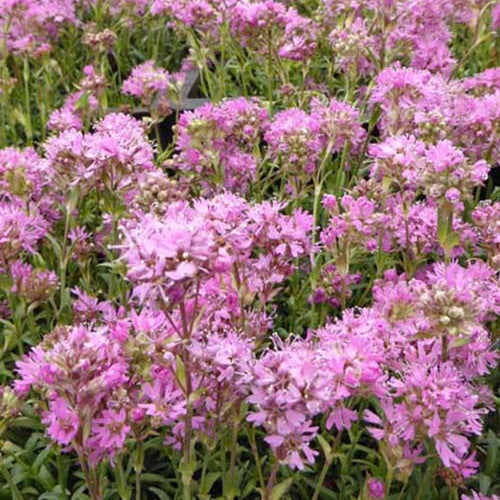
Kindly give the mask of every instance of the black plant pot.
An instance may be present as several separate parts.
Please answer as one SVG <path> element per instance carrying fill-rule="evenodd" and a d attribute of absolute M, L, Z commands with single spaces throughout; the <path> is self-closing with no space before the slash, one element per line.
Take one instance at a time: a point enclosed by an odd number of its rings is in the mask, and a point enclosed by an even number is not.
<path fill-rule="evenodd" d="M 491 194 L 495 188 L 500 188 L 500 164 L 495 164 L 497 165 L 493 165 L 489 172 L 488 178 L 484 184 L 481 188 L 480 193 L 480 199 L 483 200 L 489 199 L 491 196 Z"/>
<path fill-rule="evenodd" d="M 161 148 L 164 149 L 173 142 L 174 137 L 173 128 L 176 123 L 176 116 L 183 112 L 193 110 L 209 102 L 208 98 L 204 97 L 200 87 L 200 75 L 198 70 L 192 70 L 187 73 L 181 93 L 180 103 L 172 106 L 172 112 L 157 125 L 158 131 L 152 131 L 150 135 L 151 140 L 159 140 Z M 148 108 L 135 108 L 129 112 L 134 117 L 140 119 L 151 116 Z"/>

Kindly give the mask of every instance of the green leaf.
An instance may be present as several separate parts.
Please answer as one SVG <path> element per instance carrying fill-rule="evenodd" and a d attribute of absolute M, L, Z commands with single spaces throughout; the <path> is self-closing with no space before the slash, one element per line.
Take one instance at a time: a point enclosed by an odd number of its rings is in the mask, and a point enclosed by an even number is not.
<path fill-rule="evenodd" d="M 209 472 L 204 476 L 202 481 L 200 485 L 200 494 L 205 495 L 209 494 L 210 491 L 214 483 L 219 479 L 220 475 L 220 473 L 216 472 Z"/>
<path fill-rule="evenodd" d="M 181 386 L 182 389 L 185 393 L 186 387 L 186 376 L 185 367 L 183 362 L 180 356 L 176 356 L 176 374 L 178 381 Z"/>
<path fill-rule="evenodd" d="M 254 478 L 252 478 L 246 485 L 241 495 L 242 500 L 244 498 L 245 498 L 255 491 L 256 483 L 256 479 Z"/>
<path fill-rule="evenodd" d="M 451 232 L 448 236 L 446 240 L 446 244 L 447 246 L 450 250 L 452 249 L 460 243 L 460 237 L 459 233 L 455 232 Z"/>
<path fill-rule="evenodd" d="M 318 435 L 317 438 L 322 448 L 324 454 L 327 458 L 331 457 L 332 449 L 329 443 L 320 435 Z"/>
<path fill-rule="evenodd" d="M 273 487 L 271 491 L 270 498 L 270 500 L 278 500 L 282 498 L 284 494 L 288 491 L 290 487 L 293 482 L 293 477 L 287 479 Z"/>
<path fill-rule="evenodd" d="M 480 492 L 486 493 L 488 492 L 492 482 L 490 477 L 485 474 L 480 474 L 479 477 Z"/>
<path fill-rule="evenodd" d="M 39 499 L 40 500 L 60 500 L 66 498 L 67 498 L 68 493 L 67 491 L 63 491 L 60 485 L 57 485 L 51 492 L 47 492 L 38 497 Z"/>
<path fill-rule="evenodd" d="M 17 486 L 14 482 L 7 469 L 2 467 L 2 472 L 6 481 L 9 486 L 10 490 L 10 492 L 12 495 L 12 500 L 24 500 L 24 498 L 19 490 Z"/>
<path fill-rule="evenodd" d="M 18 108 L 14 108 L 12 111 L 14 117 L 17 122 L 23 126 L 23 128 L 25 128 L 26 122 L 26 120 L 22 110 Z"/>
<path fill-rule="evenodd" d="M 37 457 L 33 463 L 33 469 L 38 470 L 43 464 L 49 455 L 52 453 L 52 448 L 48 447 L 39 453 Z"/>
<path fill-rule="evenodd" d="M 89 98 L 89 93 L 85 91 L 77 101 L 76 100 L 75 107 L 78 111 L 79 110 L 88 108 Z"/>
<path fill-rule="evenodd" d="M 162 485 L 164 489 L 169 488 L 167 489 L 172 489 L 171 480 L 170 480 L 159 474 L 149 473 L 143 473 L 141 476 L 141 481 L 144 483 L 157 483 Z"/>
<path fill-rule="evenodd" d="M 158 488 L 154 487 L 150 487 L 148 490 L 157 495 L 157 497 L 161 500 L 171 500 L 169 496 L 163 491 Z"/>
<path fill-rule="evenodd" d="M 469 344 L 471 342 L 471 338 L 465 337 L 460 337 L 462 338 L 457 338 L 452 341 L 450 346 L 451 348 L 455 348 L 462 347 Z"/>
<path fill-rule="evenodd" d="M 200 397 L 205 391 L 205 388 L 202 387 L 191 393 L 188 399 L 188 401 L 190 404 L 194 404 Z"/>
<path fill-rule="evenodd" d="M 56 482 L 54 478 L 49 471 L 45 465 L 42 465 L 39 472 L 37 478 L 38 476 L 39 481 L 43 484 L 44 488 L 48 490 L 52 490 L 55 486 Z"/>

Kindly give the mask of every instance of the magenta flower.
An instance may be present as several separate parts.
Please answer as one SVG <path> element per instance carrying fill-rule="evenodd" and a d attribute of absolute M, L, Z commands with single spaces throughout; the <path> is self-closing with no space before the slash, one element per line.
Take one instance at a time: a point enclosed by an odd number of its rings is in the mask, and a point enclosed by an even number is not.
<path fill-rule="evenodd" d="M 123 407 L 115 412 L 102 407 L 103 404 L 120 406 L 124 395 L 132 384 L 128 374 L 129 367 L 122 345 L 113 338 L 106 327 L 91 328 L 76 326 L 74 327 L 60 327 L 46 337 L 42 343 L 16 364 L 20 380 L 16 381 L 15 386 L 18 393 L 25 396 L 30 389 L 49 402 L 48 409 L 43 416 L 43 422 L 48 426 L 47 431 L 50 437 L 56 442 L 83 450 L 94 461 L 112 457 L 123 445 L 125 437 L 130 428 L 125 420 Z M 111 427 L 105 428 L 108 423 Z"/>
<path fill-rule="evenodd" d="M 92 429 L 92 435 L 86 444 L 93 449 L 91 456 L 91 461 L 96 463 L 104 457 L 112 457 L 115 453 L 123 448 L 126 439 L 131 428 L 128 422 L 126 411 L 123 407 L 118 410 L 112 409 L 103 410 L 99 418 L 94 419 Z"/>
<path fill-rule="evenodd" d="M 268 145 L 272 158 L 282 164 L 285 171 L 289 171 L 294 175 L 312 174 L 315 170 L 320 157 L 323 144 L 321 138 L 319 125 L 315 119 L 304 111 L 299 109 L 289 108 L 276 114 L 272 122 L 267 129 L 264 137 Z"/>
<path fill-rule="evenodd" d="M 384 482 L 378 479 L 374 478 L 370 478 L 368 481 L 368 493 L 371 500 L 383 500 L 385 497 L 385 486 Z"/>
<path fill-rule="evenodd" d="M 48 427 L 47 432 L 53 440 L 63 445 L 68 445 L 75 437 L 80 427 L 80 421 L 77 413 L 71 408 L 65 400 L 59 397 L 57 397 L 50 402 L 49 410 L 45 415 L 43 421 Z"/>
<path fill-rule="evenodd" d="M 161 115 L 167 115 L 170 111 L 170 100 L 178 100 L 181 88 L 183 83 L 184 75 L 180 74 L 172 75 L 167 71 L 156 66 L 153 60 L 151 60 L 133 68 L 129 77 L 124 81 L 122 89 L 123 93 L 131 95 L 141 100 L 144 105 L 149 107 Z"/>
<path fill-rule="evenodd" d="M 259 2 L 239 2 L 229 11 L 231 31 L 234 36 L 239 39 L 242 45 L 264 55 L 269 52 L 269 33 L 272 33 L 273 49 L 281 57 L 287 58 L 298 61 L 306 60 L 312 56 L 316 48 L 316 24 L 311 20 L 300 15 L 293 7 L 287 8 L 281 3 L 270 0 Z"/>
<path fill-rule="evenodd" d="M 172 160 L 172 166 L 193 177 L 207 191 L 218 191 L 223 187 L 234 192 L 244 192 L 255 175 L 257 164 L 253 152 L 260 142 L 267 123 L 268 115 L 263 105 L 256 99 L 237 98 L 224 101 L 217 105 L 207 104 L 192 112 L 187 112 L 181 115 L 178 125 L 177 155 Z"/>
<path fill-rule="evenodd" d="M 215 242 L 210 232 L 205 230 L 203 220 L 191 209 L 182 204 L 171 208 L 166 218 L 167 224 L 150 215 L 146 215 L 139 223 L 131 222 L 123 227 L 125 237 L 122 246 L 122 255 L 128 266 L 128 278 L 136 284 L 135 292 L 140 300 L 159 298 L 164 294 L 168 295 L 185 282 L 191 282 L 202 273 L 208 271 L 216 254 Z M 149 292 L 154 292 L 154 296 L 148 296 Z"/>
<path fill-rule="evenodd" d="M 429 366 L 420 360 L 413 360 L 414 364 L 408 367 L 400 378 L 392 377 L 387 384 L 393 395 L 393 400 L 386 399 L 383 406 L 386 420 L 380 420 L 370 411 L 365 412 L 365 419 L 372 424 L 385 426 L 384 433 L 378 428 L 374 427 L 369 430 L 376 439 L 386 439 L 394 447 L 400 440 L 409 444 L 428 438 L 434 441 L 437 453 L 445 466 L 450 467 L 454 464 L 460 464 L 469 452 L 470 446 L 469 435 L 480 435 L 482 428 L 481 416 L 486 410 L 482 408 L 472 386 L 463 380 L 455 368 L 446 363 L 435 366 Z"/>
<path fill-rule="evenodd" d="M 15 201 L 9 202 L 0 202 L 0 267 L 2 267 L 11 259 L 19 257 L 20 252 L 35 253 L 39 242 L 47 235 L 48 223 L 38 214 L 33 214 L 27 213 L 20 202 Z"/>
<path fill-rule="evenodd" d="M 18 260 L 10 264 L 9 270 L 13 283 L 11 291 L 30 302 L 37 302 L 43 300 L 47 300 L 53 294 L 57 287 L 58 283 L 58 278 L 54 272 L 41 269 L 35 269 L 30 265 Z"/>
<path fill-rule="evenodd" d="M 491 496 L 476 492 L 476 491 L 472 490 L 470 496 L 465 494 L 462 495 L 461 499 L 464 500 L 499 500 L 500 497 L 497 495 L 491 495 Z"/>

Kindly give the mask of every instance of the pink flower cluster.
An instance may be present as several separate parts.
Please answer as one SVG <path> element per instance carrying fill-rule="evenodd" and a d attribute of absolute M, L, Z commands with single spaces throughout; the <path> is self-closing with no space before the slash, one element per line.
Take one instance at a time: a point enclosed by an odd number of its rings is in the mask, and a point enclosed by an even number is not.
<path fill-rule="evenodd" d="M 385 441 L 393 466 L 403 474 L 408 464 L 425 462 L 424 445 L 431 439 L 443 464 L 468 476 L 475 469 L 468 458 L 471 446 L 468 436 L 480 434 L 482 429 L 481 417 L 490 407 L 490 397 L 485 386 L 477 385 L 475 380 L 495 365 L 497 354 L 487 349 L 490 341 L 484 324 L 499 311 L 500 300 L 497 281 L 491 268 L 479 262 L 463 269 L 458 264 L 436 265 L 423 276 L 408 283 L 401 277 L 388 273 L 385 279 L 379 282 L 374 290 L 375 302 L 372 308 L 344 311 L 343 319 L 318 330 L 314 336 L 304 340 L 297 339 L 285 344 L 279 341 L 274 349 L 265 352 L 253 369 L 254 376 L 249 401 L 257 405 L 258 411 L 249 415 L 249 420 L 264 427 L 269 435 L 266 439 L 282 462 L 302 469 L 304 461 L 313 462 L 315 453 L 309 445 L 319 429 L 313 423 L 313 416 L 327 414 L 327 427 L 349 428 L 352 420 L 358 420 L 358 414 L 349 407 L 350 397 L 374 395 L 379 402 L 380 416 L 370 409 L 363 415 L 375 439 Z M 443 359 L 442 336 L 446 336 L 448 348 Z"/>
<path fill-rule="evenodd" d="M 235 294 L 242 303 L 251 304 L 255 295 L 264 304 L 273 297 L 275 287 L 294 271 L 293 260 L 308 254 L 310 248 L 309 236 L 312 224 L 311 215 L 299 210 L 289 216 L 281 214 L 284 204 L 265 202 L 253 205 L 234 195 L 221 195 L 209 200 L 198 200 L 191 206 L 185 202 L 171 204 L 161 219 L 152 214 L 138 214 L 138 218 L 126 222 L 123 226 L 124 237 L 121 246 L 122 257 L 128 266 L 128 277 L 134 285 L 134 290 L 140 301 L 149 300 L 175 303 L 187 293 L 192 293 L 194 283 L 203 284 L 200 293 L 213 293 L 215 286 L 224 287 L 224 294 Z"/>
<path fill-rule="evenodd" d="M 221 187 L 234 191 L 245 191 L 249 183 L 254 177 L 259 159 L 254 157 L 254 151 L 261 141 L 263 128 L 268 118 L 268 113 L 257 99 L 240 98 L 224 101 L 217 105 L 207 104 L 194 111 L 182 114 L 177 125 L 177 146 L 179 153 L 172 160 L 172 166 L 195 176 L 207 190 L 216 190 Z"/>
<path fill-rule="evenodd" d="M 281 166 L 284 173 L 291 174 L 307 183 L 319 166 L 320 161 L 349 147 L 354 155 L 359 152 L 367 134 L 361 125 L 358 112 L 351 106 L 334 99 L 325 104 L 318 99 L 312 100 L 310 113 L 298 108 L 289 108 L 279 112 L 270 120 L 263 104 L 257 99 L 238 98 L 225 101 L 218 105 L 205 105 L 195 111 L 182 114 L 177 127 L 178 138 L 176 144 L 179 152 L 168 165 L 201 175 L 200 184 L 213 192 L 220 185 L 232 191 L 244 192 L 255 176 L 263 155 L 261 148 L 265 147 L 270 159 Z"/>
<path fill-rule="evenodd" d="M 182 73 L 172 75 L 167 71 L 161 68 L 156 67 L 155 62 L 151 60 L 133 68 L 131 74 L 124 82 L 122 88 L 123 93 L 130 95 L 140 100 L 142 104 L 152 110 L 153 113 L 160 116 L 169 114 L 171 105 L 171 101 L 175 102 L 179 100 L 184 78 Z"/>
<path fill-rule="evenodd" d="M 144 130 L 140 122 L 130 116 L 120 113 L 114 113 L 108 115 L 95 125 L 94 131 L 86 134 L 74 129 L 67 130 L 56 136 L 51 137 L 44 145 L 45 154 L 50 166 L 56 174 L 56 182 L 62 187 L 78 186 L 85 193 L 94 187 L 101 190 L 107 189 L 113 192 L 118 189 L 125 190 L 132 188 L 140 175 L 149 170 L 153 170 L 153 148 L 145 136 Z"/>
<path fill-rule="evenodd" d="M 32 388 L 41 393 L 48 404 L 43 419 L 50 437 L 56 442 L 65 447 L 70 447 L 94 463 L 105 457 L 111 457 L 123 447 L 131 428 L 126 418 L 128 404 L 131 413 L 136 404 L 133 400 L 133 383 L 129 369 L 129 364 L 122 345 L 114 339 L 108 328 L 75 326 L 73 327 L 60 327 L 46 337 L 40 345 L 33 349 L 29 356 L 17 364 L 21 379 L 15 383 L 18 394 L 25 394 Z"/>
<path fill-rule="evenodd" d="M 32 214 L 26 211 L 25 207 L 20 202 L 7 201 L 9 202 L 0 202 L 0 265 L 3 271 L 5 265 L 12 260 L 17 258 L 22 252 L 35 253 L 39 242 L 47 234 L 48 226 L 47 221 L 42 218 L 38 213 Z"/>
<path fill-rule="evenodd" d="M 380 125 L 384 135 L 415 134 L 427 143 L 442 139 L 451 140 L 455 146 L 463 149 L 463 153 L 472 160 L 498 161 L 498 130 L 500 102 L 500 95 L 495 80 L 496 71 L 487 70 L 482 74 L 460 81 L 452 80 L 448 82 L 441 74 L 432 75 L 429 71 L 402 67 L 397 64 L 385 69 L 377 75 L 374 88 L 370 97 L 371 102 L 380 106 L 382 113 Z M 478 93 L 477 89 L 485 89 Z"/>
<path fill-rule="evenodd" d="M 182 30 L 182 28 L 194 28 L 205 35 L 212 36 L 217 36 L 217 29 L 230 8 L 235 4 L 235 0 L 226 0 L 215 3 L 204 0 L 153 0 L 151 4 L 151 13 L 158 16 L 167 15 L 173 19 L 176 27 Z"/>
<path fill-rule="evenodd" d="M 447 75 L 452 71 L 456 63 L 450 48 L 453 25 L 473 23 L 477 19 L 478 13 L 486 2 L 441 1 L 396 1 L 348 2 L 327 0 L 322 3 L 323 25 L 331 31 L 330 39 L 335 55 L 339 57 L 339 67 L 348 72 L 354 68 L 365 73 L 369 71 L 373 73 L 375 69 L 398 60 L 408 60 L 410 66 L 416 69 L 425 69 Z M 378 19 L 373 22 L 374 16 Z"/>
<path fill-rule="evenodd" d="M 18 54 L 30 54 L 39 55 L 51 49 L 51 45 L 57 38 L 59 30 L 68 25 L 76 25 L 77 21 L 75 9 L 77 1 L 73 0 L 43 0 L 39 1 L 27 0 L 12 0 L 2 3 L 0 10 L 0 29 L 2 39 L 9 51 Z"/>
<path fill-rule="evenodd" d="M 437 201 L 446 199 L 458 209 L 463 211 L 463 202 L 471 199 L 474 188 L 485 182 L 488 178 L 489 166 L 484 160 L 473 162 L 469 161 L 461 150 L 454 146 L 450 140 L 440 140 L 432 145 L 428 145 L 412 136 L 402 136 L 392 135 L 385 140 L 370 147 L 369 153 L 375 160 L 370 173 L 375 176 L 378 181 L 392 185 L 400 190 L 411 190 L 425 194 L 429 200 Z"/>
<path fill-rule="evenodd" d="M 284 58 L 300 61 L 310 58 L 316 49 L 316 37 L 317 25 L 311 20 L 302 16 L 292 7 L 288 8 L 281 3 L 271 0 L 260 2 L 245 1 L 239 2 L 231 9 L 229 22 L 232 34 L 241 42 L 243 46 L 270 58 L 275 54 Z"/>
<path fill-rule="evenodd" d="M 53 111 L 50 116 L 47 125 L 48 129 L 60 132 L 73 129 L 77 130 L 81 130 L 86 122 L 91 118 L 95 118 L 99 110 L 99 99 L 106 85 L 106 81 L 104 77 L 98 73 L 93 66 L 89 65 L 84 67 L 83 72 L 83 76 L 79 84 L 80 90 L 72 93 L 67 96 L 62 107 Z"/>
<path fill-rule="evenodd" d="M 11 291 L 21 297 L 25 299 L 30 303 L 36 303 L 48 299 L 54 292 L 58 285 L 58 279 L 54 272 L 43 269 L 35 269 L 30 265 L 19 260 L 10 263 L 9 272 L 13 282 Z"/>
<path fill-rule="evenodd" d="M 335 99 L 325 104 L 318 99 L 311 101 L 311 110 L 309 114 L 298 108 L 289 108 L 276 114 L 264 136 L 269 148 L 271 158 L 283 164 L 285 168 L 296 175 L 311 174 L 317 169 L 319 160 L 334 153 L 339 153 L 345 146 L 350 146 L 352 152 L 356 153 L 362 144 L 366 134 L 359 121 L 359 114 L 352 106 L 342 103 Z"/>
<path fill-rule="evenodd" d="M 267 433 L 265 440 L 272 448 L 278 460 L 295 468 L 304 469 L 304 462 L 313 463 L 317 452 L 310 447 L 311 441 L 316 437 L 319 428 L 313 424 L 313 418 L 321 413 L 328 416 L 326 425 L 328 429 L 334 426 L 338 431 L 350 428 L 352 420 L 357 420 L 357 414 L 349 408 L 346 402 L 350 397 L 376 392 L 377 381 L 384 376 L 375 353 L 367 351 L 364 339 L 354 336 L 346 342 L 341 342 L 329 326 L 317 333 L 319 341 L 296 339 L 286 343 L 276 340 L 274 349 L 265 352 L 261 358 L 257 360 L 252 370 L 253 377 L 248 401 L 256 405 L 257 410 L 248 416 L 248 420 L 264 427 Z"/>

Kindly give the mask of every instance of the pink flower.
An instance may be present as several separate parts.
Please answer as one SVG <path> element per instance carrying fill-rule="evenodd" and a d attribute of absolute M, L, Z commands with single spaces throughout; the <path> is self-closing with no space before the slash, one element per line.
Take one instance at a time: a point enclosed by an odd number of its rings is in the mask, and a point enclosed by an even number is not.
<path fill-rule="evenodd" d="M 312 462 L 316 453 L 312 453 L 309 443 L 316 436 L 317 428 L 312 425 L 313 418 L 322 413 L 328 415 L 327 429 L 334 425 L 340 430 L 350 427 L 352 421 L 357 420 L 357 413 L 345 406 L 348 398 L 355 395 L 378 393 L 377 386 L 384 379 L 377 354 L 367 349 L 367 342 L 359 336 L 349 338 L 338 335 L 335 325 L 316 331 L 317 339 L 293 339 L 285 343 L 275 338 L 275 348 L 267 351 L 251 368 L 251 377 L 249 402 L 256 406 L 256 410 L 248 415 L 248 420 L 264 427 L 267 433 L 266 440 L 279 460 L 299 469 L 303 468 L 303 461 Z"/>
<path fill-rule="evenodd" d="M 233 36 L 240 40 L 243 46 L 250 48 L 262 54 L 266 54 L 269 50 L 268 41 L 269 32 L 273 32 L 273 40 L 274 50 L 282 57 L 300 61 L 304 60 L 312 56 L 316 47 L 316 24 L 311 20 L 299 15 L 295 9 L 291 7 L 287 9 L 283 4 L 270 0 L 258 2 L 239 1 L 230 11 L 230 25 Z"/>
<path fill-rule="evenodd" d="M 13 280 L 12 291 L 32 303 L 48 299 L 53 294 L 57 287 L 58 283 L 58 279 L 54 272 L 41 269 L 35 269 L 28 264 L 23 263 L 19 260 L 10 263 L 9 271 Z"/>
<path fill-rule="evenodd" d="M 142 302 L 147 297 L 149 292 L 154 292 L 157 298 L 164 294 L 174 293 L 174 289 L 186 282 L 192 281 L 196 276 L 208 270 L 215 255 L 215 245 L 212 234 L 204 229 L 204 221 L 189 207 L 179 205 L 173 208 L 166 217 L 167 223 L 159 220 L 151 215 L 146 215 L 139 223 L 131 222 L 123 227 L 125 237 L 122 247 L 122 255 L 128 266 L 128 276 L 136 285 L 136 293 Z"/>
<path fill-rule="evenodd" d="M 90 457 L 102 460 L 102 447 L 110 446 L 116 449 L 123 444 L 124 435 L 128 430 L 128 425 L 125 421 L 123 407 L 116 413 L 101 413 L 101 403 L 120 405 L 120 399 L 127 391 L 131 382 L 127 372 L 129 367 L 122 345 L 113 338 L 105 327 L 94 328 L 80 326 L 60 327 L 45 337 L 44 341 L 16 364 L 20 379 L 16 384 L 16 389 L 22 394 L 26 394 L 31 387 L 41 398 L 49 401 L 49 410 L 43 414 L 43 421 L 48 427 L 47 432 L 52 439 L 67 446 L 80 432 L 90 432 L 89 439 L 82 443 Z M 105 429 L 104 424 L 112 422 L 120 424 L 115 430 L 117 434 Z"/>
<path fill-rule="evenodd" d="M 127 414 L 124 408 L 118 410 L 112 409 L 107 409 L 103 411 L 100 417 L 94 419 L 92 427 L 92 434 L 85 445 L 92 448 L 91 459 L 95 464 L 103 458 L 112 458 L 117 452 L 123 448 L 126 439 L 131 428 L 128 424 Z"/>
<path fill-rule="evenodd" d="M 463 494 L 461 498 L 463 500 L 499 500 L 500 497 L 497 495 L 492 495 L 490 496 L 479 493 L 473 490 L 472 489 L 470 497 L 469 495 L 467 495 Z"/>
<path fill-rule="evenodd" d="M 269 146 L 269 150 L 274 160 L 280 162 L 285 170 L 297 175 L 312 174 L 317 166 L 323 145 L 320 134 L 319 125 L 315 119 L 302 110 L 291 108 L 277 113 L 265 133 L 265 139 Z"/>
<path fill-rule="evenodd" d="M 259 144 L 266 126 L 268 117 L 267 112 L 258 99 L 237 98 L 224 101 L 217 105 L 207 104 L 192 112 L 186 112 L 181 115 L 177 126 L 178 136 L 177 144 L 178 154 L 171 162 L 172 166 L 186 173 L 197 181 L 207 191 L 217 191 L 223 187 L 234 192 L 244 192 L 254 177 L 257 165 L 254 150 Z"/>
<path fill-rule="evenodd" d="M 129 77 L 124 81 L 122 89 L 123 93 L 131 95 L 141 100 L 143 104 L 150 107 L 161 115 L 170 113 L 170 100 L 178 100 L 181 88 L 183 83 L 184 75 L 180 74 L 172 75 L 167 71 L 156 66 L 153 60 L 151 60 L 133 68 Z"/>
<path fill-rule="evenodd" d="M 470 442 L 467 436 L 480 434 L 482 429 L 481 416 L 485 411 L 481 406 L 472 386 L 461 378 L 457 370 L 448 363 L 430 366 L 421 360 L 415 359 L 399 377 L 392 377 L 387 384 L 393 395 L 393 400 L 385 399 L 383 405 L 386 420 L 384 433 L 375 427 L 369 431 L 378 439 L 387 439 L 393 446 L 401 440 L 409 444 L 429 437 L 434 441 L 438 455 L 445 466 L 450 467 L 454 464 L 460 464 L 469 452 Z M 371 424 L 383 424 L 369 410 L 364 416 Z"/>
<path fill-rule="evenodd" d="M 36 252 L 39 241 L 46 235 L 48 228 L 48 223 L 38 214 L 30 214 L 22 207 L 22 203 L 16 200 L 8 202 L 0 202 L 0 266 L 2 266 L 11 259 L 19 257 L 20 252 L 24 251 L 32 254 Z"/>
<path fill-rule="evenodd" d="M 65 400 L 59 397 L 57 397 L 50 401 L 49 410 L 45 415 L 43 420 L 44 424 L 49 425 L 47 431 L 50 437 L 55 441 L 63 445 L 68 445 L 75 437 L 80 427 L 80 422 L 77 414 L 68 404 Z"/>
<path fill-rule="evenodd" d="M 371 477 L 368 481 L 368 492 L 371 500 L 383 500 L 385 497 L 385 485 L 383 481 Z"/>

